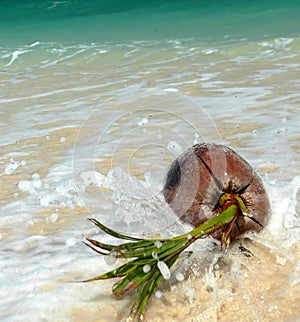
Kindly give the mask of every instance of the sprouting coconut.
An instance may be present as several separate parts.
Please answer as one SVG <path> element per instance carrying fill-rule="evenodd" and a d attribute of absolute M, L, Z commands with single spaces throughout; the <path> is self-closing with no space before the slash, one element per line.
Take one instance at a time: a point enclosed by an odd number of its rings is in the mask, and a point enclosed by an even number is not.
<path fill-rule="evenodd" d="M 260 231 L 270 218 L 270 204 L 261 180 L 248 163 L 236 153 L 227 147 L 213 144 L 200 144 L 189 149 L 173 162 L 168 172 L 163 191 L 166 200 L 181 219 L 196 227 L 187 234 L 167 239 L 143 239 L 124 235 L 114 231 L 94 219 L 89 220 L 103 231 L 110 235 L 128 241 L 119 245 L 109 245 L 87 237 L 86 245 L 98 253 L 105 255 L 113 254 L 117 258 L 133 258 L 121 266 L 106 273 L 84 281 L 86 282 L 114 278 L 122 278 L 113 286 L 113 294 L 119 298 L 124 296 L 133 289 L 137 289 L 137 293 L 129 315 L 132 320 L 142 321 L 144 313 L 149 299 L 163 279 L 169 278 L 170 274 L 169 270 L 182 252 L 198 239 L 211 235 L 221 240 L 221 245 L 225 244 L 227 250 L 231 240 L 244 232 L 251 230 Z"/>
<path fill-rule="evenodd" d="M 271 214 L 271 209 L 269 200 L 261 179 L 249 164 L 248 162 L 231 149 L 223 145 L 209 144 L 198 144 L 189 149 L 173 162 L 168 171 L 163 191 L 165 199 L 170 205 L 173 210 L 183 221 L 187 222 L 196 227 L 215 216 L 223 210 L 224 206 L 221 205 L 220 198 L 226 195 L 229 199 L 235 196 L 241 198 L 247 210 L 237 217 L 230 233 L 231 241 L 239 235 L 247 231 L 259 231 L 265 226 L 269 219 Z M 220 230 L 213 233 L 214 238 L 222 239 L 222 231 Z"/>

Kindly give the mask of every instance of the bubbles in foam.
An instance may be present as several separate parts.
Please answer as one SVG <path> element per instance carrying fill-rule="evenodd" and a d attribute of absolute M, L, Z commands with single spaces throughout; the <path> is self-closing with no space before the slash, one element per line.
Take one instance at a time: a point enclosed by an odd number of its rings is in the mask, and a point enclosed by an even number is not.
<path fill-rule="evenodd" d="M 168 142 L 167 149 L 176 156 L 179 156 L 183 151 L 181 147 L 175 140 L 172 140 Z"/>
<path fill-rule="evenodd" d="M 72 237 L 69 238 L 68 237 L 65 243 L 66 246 L 68 247 L 72 247 L 76 245 L 77 241 L 77 239 Z"/>
<path fill-rule="evenodd" d="M 51 214 L 47 219 L 46 217 L 46 223 L 49 224 L 56 222 L 58 218 L 58 214 L 56 213 Z"/>
<path fill-rule="evenodd" d="M 11 157 L 10 163 L 5 167 L 4 174 L 8 175 L 12 175 L 21 164 L 20 162 L 16 161 L 12 158 Z"/>
<path fill-rule="evenodd" d="M 184 275 L 180 272 L 178 272 L 175 276 L 176 280 L 180 281 L 180 282 L 184 281 Z"/>
<path fill-rule="evenodd" d="M 148 118 L 142 118 L 142 120 L 138 122 L 138 126 L 142 126 L 148 124 L 149 122 Z"/>

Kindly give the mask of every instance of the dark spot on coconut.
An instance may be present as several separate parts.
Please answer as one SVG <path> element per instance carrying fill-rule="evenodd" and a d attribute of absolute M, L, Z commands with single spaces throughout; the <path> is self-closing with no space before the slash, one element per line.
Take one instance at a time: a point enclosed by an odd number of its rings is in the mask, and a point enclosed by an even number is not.
<path fill-rule="evenodd" d="M 180 180 L 180 165 L 177 159 L 172 163 L 172 164 L 168 172 L 168 177 L 167 175 L 165 186 L 166 189 L 170 189 L 177 185 L 178 184 Z"/>

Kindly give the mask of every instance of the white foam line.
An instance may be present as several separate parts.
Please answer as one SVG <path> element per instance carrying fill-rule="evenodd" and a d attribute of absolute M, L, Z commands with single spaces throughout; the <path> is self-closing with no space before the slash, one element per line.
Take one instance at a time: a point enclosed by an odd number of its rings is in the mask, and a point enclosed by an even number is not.
<path fill-rule="evenodd" d="M 85 51 L 86 51 L 86 49 L 82 49 L 80 50 L 79 50 L 72 54 L 64 57 L 60 59 L 53 61 L 45 65 L 41 66 L 43 68 L 47 67 L 52 66 L 58 63 L 66 60 L 70 58 L 72 58 L 81 53 Z"/>
<path fill-rule="evenodd" d="M 40 44 L 40 42 L 35 42 L 33 43 L 28 46 L 29 48 L 34 47 Z"/>
<path fill-rule="evenodd" d="M 24 51 L 21 50 L 17 50 L 12 53 L 12 57 L 9 63 L 4 66 L 6 67 L 11 66 L 20 55 L 30 51 L 32 50 L 24 50 L 26 51 L 22 50 Z"/>
<path fill-rule="evenodd" d="M 25 97 L 14 98 L 8 99 L 0 99 L 0 104 L 8 103 L 18 101 L 29 99 L 32 99 L 41 98 L 66 92 L 79 92 L 93 89 L 102 88 L 112 85 L 119 84 L 126 82 L 126 80 L 122 80 L 120 81 L 112 82 L 108 82 L 108 83 L 91 86 L 75 87 L 75 88 L 56 90 L 50 92 L 42 93 L 41 93 Z"/>

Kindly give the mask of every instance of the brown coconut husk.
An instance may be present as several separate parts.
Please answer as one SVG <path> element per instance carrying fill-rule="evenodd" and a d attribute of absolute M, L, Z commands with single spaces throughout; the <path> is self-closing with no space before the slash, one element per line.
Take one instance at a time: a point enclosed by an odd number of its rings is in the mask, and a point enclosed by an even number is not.
<path fill-rule="evenodd" d="M 251 218 L 244 216 L 239 216 L 230 234 L 231 240 L 248 231 L 260 231 L 267 223 L 271 214 L 271 209 L 269 199 L 261 179 L 247 161 L 227 146 L 203 143 L 194 145 L 180 156 L 173 162 L 168 170 L 163 192 L 166 201 L 177 215 L 185 222 L 189 223 L 195 227 L 200 225 L 220 212 L 219 197 L 225 193 L 231 193 L 239 195 L 242 199 L 248 210 L 248 214 Z M 213 233 L 213 237 L 221 239 L 221 230 Z"/>

